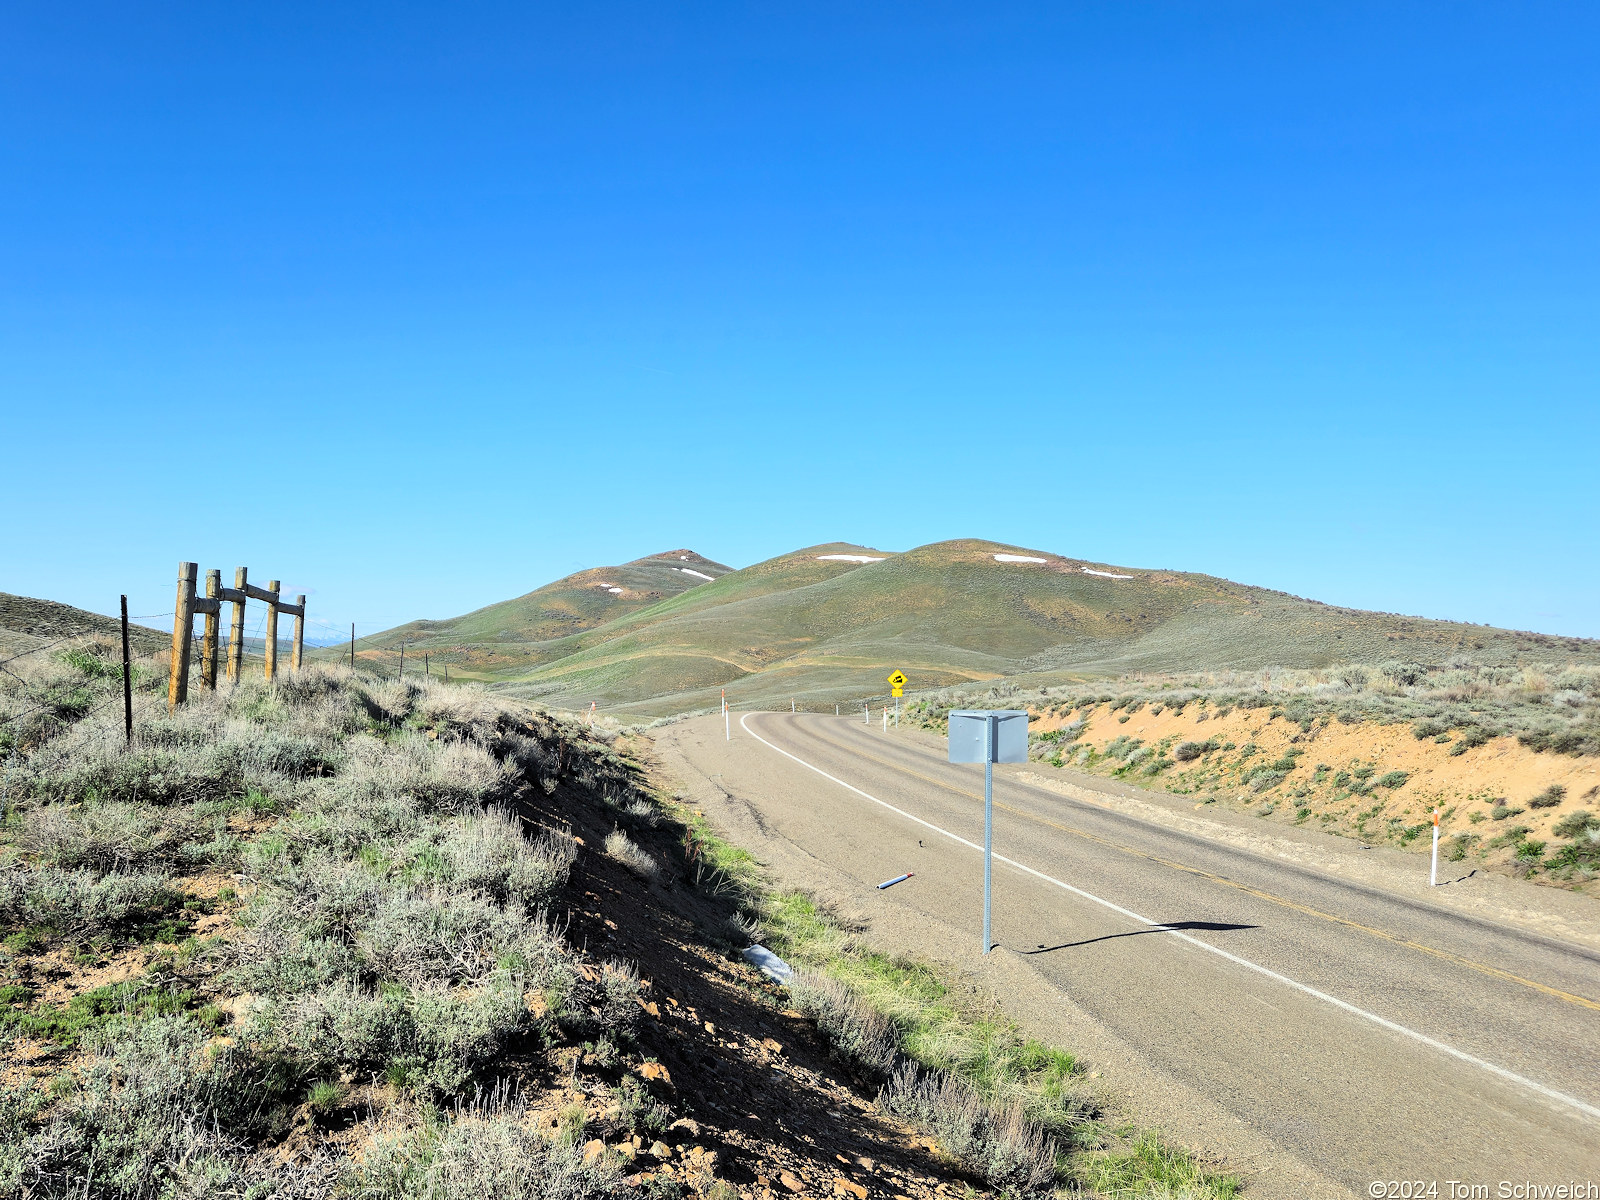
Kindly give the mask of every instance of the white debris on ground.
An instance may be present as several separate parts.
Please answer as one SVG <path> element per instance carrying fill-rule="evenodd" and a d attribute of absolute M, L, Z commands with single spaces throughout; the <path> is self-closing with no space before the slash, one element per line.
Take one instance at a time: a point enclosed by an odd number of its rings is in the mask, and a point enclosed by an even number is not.
<path fill-rule="evenodd" d="M 1134 575 L 1120 574 L 1096 570 L 1086 567 L 1081 568 L 1083 573 L 1111 579 L 1126 580 L 1134 578 Z"/>
<path fill-rule="evenodd" d="M 884 561 L 884 557 L 862 555 L 838 554 L 816 555 L 818 561 L 839 561 L 859 563 L 867 563 Z"/>
<path fill-rule="evenodd" d="M 607 589 L 610 593 L 615 594 L 622 594 L 623 589 L 619 587 L 611 587 Z"/>
<path fill-rule="evenodd" d="M 998 553 L 993 556 L 995 561 L 1005 563 L 1024 563 L 1043 564 L 1049 561 L 1045 558 L 1030 556 Z"/>
<path fill-rule="evenodd" d="M 756 943 L 742 951 L 742 957 L 775 982 L 785 986 L 793 980 L 793 969 L 783 960 L 763 945 Z"/>
<path fill-rule="evenodd" d="M 680 572 L 692 575 L 707 581 L 711 581 L 715 577 L 687 568 L 677 568 Z"/>

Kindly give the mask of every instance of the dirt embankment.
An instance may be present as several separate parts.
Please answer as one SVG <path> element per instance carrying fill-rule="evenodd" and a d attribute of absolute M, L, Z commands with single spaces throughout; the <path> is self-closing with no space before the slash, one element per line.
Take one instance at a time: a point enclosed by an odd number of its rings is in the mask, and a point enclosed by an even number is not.
<path fill-rule="evenodd" d="M 652 1144 L 631 1128 L 602 1088 L 556 1084 L 537 1102 L 553 1127 L 564 1107 L 583 1104 L 590 1152 L 621 1156 L 636 1184 L 648 1191 L 672 1180 L 695 1192 L 732 1200 L 735 1193 L 714 1190 L 719 1179 L 731 1183 L 746 1200 L 777 1200 L 790 1196 L 913 1197 L 923 1200 L 973 1194 L 973 1182 L 944 1160 L 927 1137 L 878 1111 L 866 1089 L 830 1054 L 813 1021 L 786 1006 L 784 993 L 714 943 L 733 915 L 732 906 L 692 884 L 694 850 L 681 827 L 670 822 L 650 827 L 634 823 L 630 834 L 660 868 L 648 881 L 605 854 L 581 853 L 565 893 L 568 938 L 597 959 L 616 956 L 634 964 L 648 984 L 637 1049 L 644 1061 L 635 1069 L 676 1118 L 666 1140 Z M 537 802 L 541 821 L 570 827 L 586 847 L 598 849 L 617 822 L 606 808 Z M 649 762 L 650 746 L 642 739 L 622 745 L 638 761 Z M 579 1054 L 571 1065 L 604 1075 Z"/>
<path fill-rule="evenodd" d="M 1037 717 L 1032 732 L 1045 735 L 1083 721 L 1079 737 L 1045 744 L 1043 760 L 1251 813 L 1269 821 L 1304 824 L 1353 837 L 1428 852 L 1431 810 L 1440 808 L 1444 854 L 1521 875 L 1582 888 L 1595 874 L 1562 848 L 1582 839 L 1580 811 L 1600 814 L 1600 759 L 1531 750 L 1507 735 L 1464 747 L 1454 736 L 1418 739 L 1409 724 L 1345 724 L 1327 717 L 1300 724 L 1262 709 L 1209 709 L 1191 704 L 1179 710 L 1153 703 L 1130 714 L 1102 704 L 1070 716 Z"/>

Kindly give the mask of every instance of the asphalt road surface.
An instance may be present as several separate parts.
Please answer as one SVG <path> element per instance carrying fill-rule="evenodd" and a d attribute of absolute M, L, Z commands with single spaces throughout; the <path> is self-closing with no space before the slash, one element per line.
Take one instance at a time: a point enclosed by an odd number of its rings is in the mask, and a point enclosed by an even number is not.
<path fill-rule="evenodd" d="M 1049 985 L 1178 1081 L 1211 1099 L 1298 1160 L 1363 1195 L 1374 1180 L 1428 1180 L 1485 1183 L 1600 1179 L 1600 955 L 1157 825 L 995 774 L 994 941 L 1029 959 Z M 755 808 L 763 827 L 858 882 L 869 899 L 874 884 L 907 870 L 915 872 L 894 894 L 945 925 L 971 928 L 974 960 L 981 948 L 982 767 L 948 764 L 939 749 L 843 718 L 771 712 L 734 720 L 734 740 L 696 739 L 725 786 Z"/>

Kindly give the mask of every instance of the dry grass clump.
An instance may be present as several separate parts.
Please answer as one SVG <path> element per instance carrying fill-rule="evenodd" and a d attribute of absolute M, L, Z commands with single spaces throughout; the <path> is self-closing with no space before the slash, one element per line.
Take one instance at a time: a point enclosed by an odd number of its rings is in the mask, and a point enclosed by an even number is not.
<path fill-rule="evenodd" d="M 156 806 L 115 801 L 84 805 L 53 805 L 28 810 L 23 816 L 22 848 L 40 863 L 67 868 L 85 868 L 99 874 L 192 863 L 205 859 L 203 837 L 212 840 L 227 836 L 224 822 L 207 821 L 187 812 L 174 813 Z"/>
<path fill-rule="evenodd" d="M 587 1164 L 577 1146 L 545 1137 L 530 1126 L 528 1112 L 519 1104 L 492 1101 L 465 1107 L 444 1122 L 379 1135 L 346 1184 L 349 1193 L 370 1200 L 510 1200 L 594 1200 L 631 1194 L 618 1172 L 604 1159 Z"/>
<path fill-rule="evenodd" d="M 635 967 L 619 959 L 610 959 L 602 965 L 599 986 L 594 998 L 600 1026 L 612 1036 L 625 1039 L 635 1031 L 642 1011 L 639 1002 L 644 987 Z"/>
<path fill-rule="evenodd" d="M 452 821 L 437 850 L 446 881 L 455 887 L 488 895 L 503 905 L 518 904 L 531 912 L 564 880 L 577 856 L 577 845 L 569 835 L 546 832 L 529 838 L 520 820 L 504 809 L 496 808 Z"/>
<path fill-rule="evenodd" d="M 114 929 L 141 915 L 157 915 L 170 909 L 181 897 L 170 887 L 168 875 L 150 872 L 97 874 L 85 869 L 69 870 L 46 866 L 32 868 L 20 863 L 0 872 L 0 920 L 6 927 L 30 927 L 38 933 L 83 934 Z"/>
<path fill-rule="evenodd" d="M 334 778 L 330 800 L 349 809 L 397 797 L 412 800 L 421 812 L 451 814 L 463 812 L 506 797 L 514 776 L 511 767 L 496 758 L 487 745 L 473 741 L 462 742 L 434 740 L 415 730 L 403 730 L 384 738 L 360 734 L 349 741 L 350 763 Z"/>
<path fill-rule="evenodd" d="M 655 878 L 659 869 L 658 865 L 652 857 L 629 838 L 627 834 L 616 828 L 605 840 L 605 853 L 635 874 L 647 880 Z"/>
<path fill-rule="evenodd" d="M 878 1103 L 884 1110 L 927 1129 L 951 1157 L 1001 1191 L 1015 1195 L 1043 1194 L 1052 1191 L 1056 1173 L 1056 1147 L 1017 1103 L 1000 1108 L 988 1102 L 957 1076 L 946 1072 L 927 1072 L 908 1062 L 895 1071 L 879 1093 Z"/>
<path fill-rule="evenodd" d="M 302 1072 L 320 1076 L 355 1070 L 376 1070 L 397 1086 L 413 1088 L 426 1095 L 445 1096 L 457 1094 L 500 1057 L 510 1039 L 533 1024 L 518 977 L 508 971 L 496 971 L 468 991 L 455 992 L 442 987 L 367 989 L 357 979 L 343 978 L 309 993 L 274 998 L 260 1003 L 242 1025 L 242 1035 L 268 1055 L 292 1058 Z"/>
<path fill-rule="evenodd" d="M 789 986 L 791 999 L 796 1009 L 813 1018 L 836 1051 L 870 1077 L 882 1079 L 890 1075 L 900 1058 L 899 1030 L 888 1016 L 864 1002 L 857 994 L 840 981 L 818 971 L 804 968 L 797 970 Z"/>
<path fill-rule="evenodd" d="M 260 1066 L 243 1060 L 229 1048 L 207 1046 L 208 1032 L 186 1016 L 123 1022 L 105 1031 L 94 1043 L 95 1059 L 69 1103 L 56 1105 L 45 1124 L 36 1123 L 46 1109 L 45 1095 L 25 1084 L 0 1091 L 0 1152 L 0 1194 L 45 1196 L 89 1194 L 72 1183 L 93 1173 L 93 1194 L 132 1200 L 179 1195 L 212 1195 L 245 1188 L 263 1176 L 248 1166 L 248 1141 L 269 1124 L 273 1087 Z"/>

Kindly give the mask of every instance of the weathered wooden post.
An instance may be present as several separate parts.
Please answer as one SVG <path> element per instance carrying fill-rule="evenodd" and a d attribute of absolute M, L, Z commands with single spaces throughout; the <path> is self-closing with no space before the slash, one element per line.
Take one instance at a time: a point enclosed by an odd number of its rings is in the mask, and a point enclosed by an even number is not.
<path fill-rule="evenodd" d="M 297 596 L 292 648 L 291 669 L 297 673 L 301 668 L 302 663 L 306 597 L 302 594 Z"/>
<path fill-rule="evenodd" d="M 236 683 L 241 679 L 245 620 L 245 607 L 248 596 L 248 572 L 246 567 L 238 567 L 236 571 L 236 580 L 232 594 L 228 596 L 233 605 L 231 622 L 227 677 L 231 682 Z"/>
<path fill-rule="evenodd" d="M 207 603 L 204 607 L 204 625 L 201 670 L 203 684 L 207 689 L 215 690 L 217 683 L 218 633 L 221 602 L 220 570 L 213 569 L 206 572 L 205 592 Z"/>
<path fill-rule="evenodd" d="M 186 701 L 192 644 L 193 608 L 196 595 L 196 574 L 199 566 L 194 562 L 180 563 L 177 585 L 169 682 L 169 711 Z"/>
<path fill-rule="evenodd" d="M 266 636 L 265 651 L 265 677 L 269 682 L 275 679 L 277 660 L 277 638 L 278 604 L 281 583 L 276 580 L 270 580 L 266 589 L 269 596 L 265 632 Z"/>

